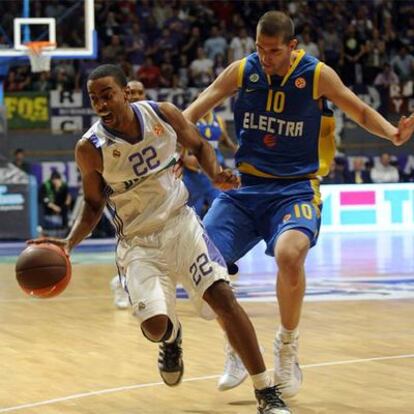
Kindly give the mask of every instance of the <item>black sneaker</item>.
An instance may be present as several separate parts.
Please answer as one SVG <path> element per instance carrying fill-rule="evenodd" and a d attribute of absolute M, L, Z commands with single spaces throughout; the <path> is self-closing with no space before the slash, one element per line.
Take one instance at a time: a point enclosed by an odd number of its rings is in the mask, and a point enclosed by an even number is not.
<path fill-rule="evenodd" d="M 255 395 L 258 402 L 257 414 L 291 414 L 291 412 L 284 402 L 280 397 L 281 393 L 277 386 L 273 386 L 260 390 L 255 390 Z"/>
<path fill-rule="evenodd" d="M 181 346 L 182 342 L 181 327 L 180 325 L 175 341 L 171 343 L 162 342 L 159 346 L 158 366 L 160 374 L 165 384 L 169 386 L 177 386 L 181 381 L 184 371 L 184 366 L 182 356 L 182 348 Z"/>

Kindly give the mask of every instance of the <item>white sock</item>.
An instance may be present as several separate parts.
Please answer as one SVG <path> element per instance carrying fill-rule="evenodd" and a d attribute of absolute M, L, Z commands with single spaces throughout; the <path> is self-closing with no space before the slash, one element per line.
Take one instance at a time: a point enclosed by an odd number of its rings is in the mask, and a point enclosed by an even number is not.
<path fill-rule="evenodd" d="M 298 328 L 292 329 L 294 330 L 289 330 L 285 328 L 281 325 L 279 328 L 278 334 L 276 335 L 279 335 L 284 339 L 282 340 L 290 342 L 298 338 L 299 334 L 299 332 Z"/>
<path fill-rule="evenodd" d="M 273 379 L 271 375 L 266 371 L 263 372 L 252 376 L 251 377 L 255 390 L 260 390 L 273 386 Z"/>

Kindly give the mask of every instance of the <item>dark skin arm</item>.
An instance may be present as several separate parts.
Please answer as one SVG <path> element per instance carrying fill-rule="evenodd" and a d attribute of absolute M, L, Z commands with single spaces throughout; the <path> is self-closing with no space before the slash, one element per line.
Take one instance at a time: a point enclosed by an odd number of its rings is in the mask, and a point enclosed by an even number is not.
<path fill-rule="evenodd" d="M 203 170 L 212 181 L 215 186 L 222 190 L 226 190 L 238 187 L 239 183 L 239 179 L 229 170 L 222 170 L 217 161 L 214 150 L 209 143 L 201 138 L 196 127 L 185 119 L 182 113 L 173 105 L 164 101 L 159 106 L 161 112 L 171 125 L 177 134 L 178 142 L 187 149 L 196 157 L 199 164 Z"/>
<path fill-rule="evenodd" d="M 75 154 L 76 162 L 81 174 L 82 184 L 85 203 L 69 234 L 65 239 L 51 238 L 40 238 L 28 241 L 29 244 L 49 242 L 57 245 L 63 248 L 66 253 L 70 254 L 71 250 L 85 238 L 90 234 L 100 220 L 105 205 L 104 188 L 104 184 L 102 176 L 102 159 L 100 154 L 96 148 L 86 139 L 82 139 L 76 144 Z"/>

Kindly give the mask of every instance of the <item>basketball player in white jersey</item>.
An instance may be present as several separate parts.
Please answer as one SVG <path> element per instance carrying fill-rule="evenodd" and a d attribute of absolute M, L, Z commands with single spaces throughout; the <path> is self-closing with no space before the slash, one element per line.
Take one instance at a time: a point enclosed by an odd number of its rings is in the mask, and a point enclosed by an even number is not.
<path fill-rule="evenodd" d="M 257 414 L 285 414 L 291 412 L 280 398 L 279 389 L 272 384 L 272 378 L 267 372 L 251 322 L 237 301 L 229 285 L 225 264 L 219 252 L 210 241 L 193 210 L 186 206 L 188 193 L 182 181 L 176 178 L 172 168 L 177 159 L 176 148 L 177 141 L 192 152 L 205 172 L 221 190 L 231 189 L 238 185 L 238 179 L 230 172 L 221 170 L 211 146 L 199 136 L 195 127 L 186 120 L 173 104 L 148 101 L 129 104 L 125 74 L 116 65 L 100 65 L 89 75 L 87 86 L 93 109 L 101 119 L 88 130 L 77 144 L 75 149 L 76 161 L 80 170 L 85 201 L 84 207 L 66 239 L 34 239 L 30 243 L 51 242 L 61 246 L 69 255 L 73 248 L 88 236 L 101 217 L 105 203 L 113 214 L 113 223 L 117 232 L 117 265 L 126 278 L 126 283 L 134 313 L 139 321 L 142 332 L 148 340 L 159 343 L 158 367 L 165 385 L 174 386 L 180 383 L 184 371 L 181 343 L 182 329 L 176 314 L 176 283 L 180 282 L 184 286 L 200 315 L 206 318 L 219 318 L 233 348 L 238 352 L 252 378 L 258 403 Z"/>
<path fill-rule="evenodd" d="M 123 277 L 120 275 L 115 275 L 112 279 L 110 285 L 112 291 L 114 296 L 113 301 L 115 306 L 119 309 L 123 310 L 129 308 L 129 298 L 127 293 L 121 281 Z M 145 88 L 142 82 L 134 80 L 132 80 L 127 83 L 128 97 L 128 101 L 132 103 L 140 101 L 147 99 L 146 98 Z"/>

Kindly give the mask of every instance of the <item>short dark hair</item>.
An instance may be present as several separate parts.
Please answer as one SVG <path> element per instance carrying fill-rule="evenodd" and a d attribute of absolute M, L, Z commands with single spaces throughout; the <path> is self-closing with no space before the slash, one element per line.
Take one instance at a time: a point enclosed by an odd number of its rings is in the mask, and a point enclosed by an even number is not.
<path fill-rule="evenodd" d="M 55 179 L 61 179 L 61 175 L 57 170 L 53 170 L 51 173 L 50 179 L 52 180 Z"/>
<path fill-rule="evenodd" d="M 89 75 L 87 80 L 90 81 L 99 79 L 105 77 L 112 77 L 120 87 L 127 87 L 127 79 L 124 72 L 119 66 L 111 64 L 103 64 L 94 69 Z"/>
<path fill-rule="evenodd" d="M 14 155 L 16 155 L 20 153 L 24 153 L 24 149 L 22 148 L 16 148 L 14 152 Z"/>
<path fill-rule="evenodd" d="M 284 13 L 277 11 L 269 11 L 264 14 L 259 20 L 257 27 L 257 32 L 262 34 L 266 36 L 278 36 L 282 35 L 284 42 L 288 42 L 294 38 L 295 32 L 294 22 L 289 16 Z"/>

